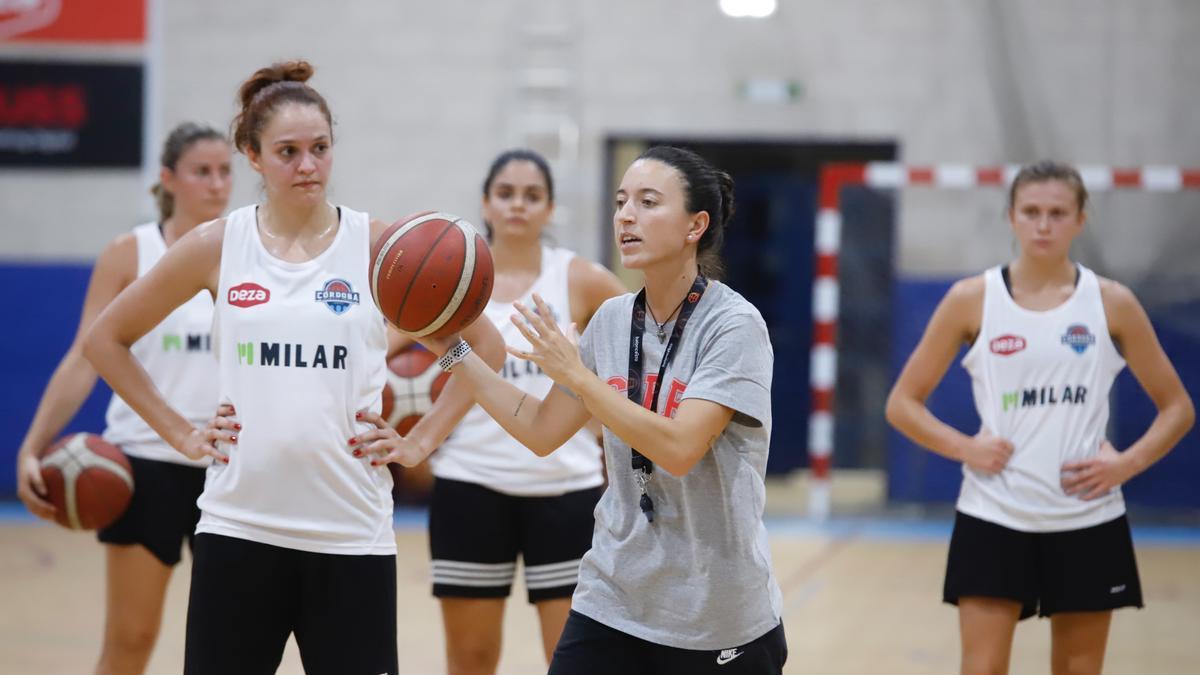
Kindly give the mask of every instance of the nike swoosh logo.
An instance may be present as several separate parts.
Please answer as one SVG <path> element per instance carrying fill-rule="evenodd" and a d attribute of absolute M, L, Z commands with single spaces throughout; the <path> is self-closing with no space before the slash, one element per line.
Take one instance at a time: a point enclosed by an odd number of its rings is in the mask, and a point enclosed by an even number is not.
<path fill-rule="evenodd" d="M 738 651 L 731 653 L 722 653 L 717 657 L 716 662 L 719 665 L 724 665 L 734 660 L 743 654 L 744 654 L 744 651 Z"/>

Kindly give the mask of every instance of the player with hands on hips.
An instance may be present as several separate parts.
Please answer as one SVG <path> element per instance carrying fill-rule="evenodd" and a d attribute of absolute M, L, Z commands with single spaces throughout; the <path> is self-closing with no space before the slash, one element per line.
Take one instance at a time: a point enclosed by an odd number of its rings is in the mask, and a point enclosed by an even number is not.
<path fill-rule="evenodd" d="M 394 673 L 398 672 L 395 552 L 391 474 L 379 460 L 419 454 L 472 405 L 469 389 L 447 390 L 424 420 L 426 436 L 372 435 L 369 460 L 350 441 L 369 430 L 368 416 L 380 410 L 386 375 L 386 321 L 368 297 L 370 246 L 389 225 L 360 212 L 328 202 L 326 190 L 333 166 L 334 131 L 328 101 L 307 82 L 314 68 L 303 61 L 280 63 L 256 71 L 238 89 L 240 112 L 234 122 L 234 143 L 262 178 L 265 199 L 199 226 L 175 244 L 149 272 L 123 290 L 94 323 L 84 345 L 85 356 L 138 415 L 181 454 L 189 457 L 214 456 L 199 497 L 183 671 L 189 675 L 275 673 L 290 635 L 295 637 L 306 673 Z M 215 299 L 212 341 L 219 375 L 216 417 L 199 426 L 165 400 L 130 351 L 130 346 L 176 307 L 199 292 Z M 483 357 L 499 365 L 503 345 L 491 323 L 478 321 L 467 328 Z"/>
<path fill-rule="evenodd" d="M 1016 260 L 955 283 L 935 311 L 889 395 L 886 412 L 889 422 L 913 441 L 963 465 L 963 478 L 948 555 L 943 600 L 959 607 L 963 672 L 1007 672 L 1016 623 L 1035 614 L 1051 618 L 1051 668 L 1054 673 L 1100 673 L 1113 609 L 1144 604 L 1133 545 L 1120 486 L 1164 456 L 1194 424 L 1193 404 L 1157 339 L 1145 311 L 1129 289 L 1070 260 L 1070 246 L 1086 225 L 1087 191 L 1076 168 L 1050 160 L 1023 167 L 1014 178 L 1008 196 L 1008 218 L 1019 249 Z M 1119 453 L 1105 437 L 1113 379 L 1127 364 L 1159 411 L 1139 440 Z M 970 375 L 981 428 L 971 437 L 936 418 L 925 404 L 964 343 L 969 347 L 961 363 Z"/>

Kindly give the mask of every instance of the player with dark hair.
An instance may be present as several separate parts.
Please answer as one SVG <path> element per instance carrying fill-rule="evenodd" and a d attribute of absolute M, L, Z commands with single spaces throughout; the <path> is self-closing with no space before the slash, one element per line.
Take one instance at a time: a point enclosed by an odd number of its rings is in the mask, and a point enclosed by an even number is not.
<path fill-rule="evenodd" d="M 772 572 L 763 515 L 771 414 L 772 348 L 759 311 L 728 286 L 713 279 L 721 238 L 734 208 L 732 179 L 692 152 L 670 146 L 647 149 L 626 171 L 616 194 L 613 234 L 624 267 L 643 272 L 645 288 L 608 300 L 594 315 L 581 339 L 570 325 L 564 333 L 554 312 L 535 294 L 533 307 L 518 302 L 513 322 L 531 346 L 507 350 L 543 370 L 557 384 L 543 398 L 520 389 L 491 372 L 463 340 L 426 341 L 433 351 L 446 352 L 456 374 L 469 382 L 480 405 L 505 429 L 537 455 L 550 455 L 593 416 L 603 424 L 608 486 L 597 508 L 592 547 L 582 560 L 571 612 L 550 664 L 550 674 L 781 673 L 786 657 L 780 591 Z"/>

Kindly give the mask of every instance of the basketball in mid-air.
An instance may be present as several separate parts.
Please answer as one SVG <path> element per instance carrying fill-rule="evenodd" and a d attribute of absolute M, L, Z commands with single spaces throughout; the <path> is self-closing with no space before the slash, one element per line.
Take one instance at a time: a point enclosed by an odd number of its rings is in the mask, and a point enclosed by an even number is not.
<path fill-rule="evenodd" d="M 41 473 L 48 492 L 47 498 L 56 508 L 55 519 L 59 524 L 71 529 L 93 530 L 107 527 L 123 514 L 130 502 L 134 488 L 131 465 L 120 449 L 94 434 L 78 433 L 60 439 L 46 448 L 40 455 Z"/>
<path fill-rule="evenodd" d="M 370 272 L 371 291 L 377 306 L 390 323 L 400 331 L 414 337 L 445 337 L 461 331 L 475 320 L 487 305 L 493 286 L 493 262 L 485 238 L 468 222 L 455 216 L 438 212 L 424 212 L 399 220 L 388 228 L 371 247 Z"/>

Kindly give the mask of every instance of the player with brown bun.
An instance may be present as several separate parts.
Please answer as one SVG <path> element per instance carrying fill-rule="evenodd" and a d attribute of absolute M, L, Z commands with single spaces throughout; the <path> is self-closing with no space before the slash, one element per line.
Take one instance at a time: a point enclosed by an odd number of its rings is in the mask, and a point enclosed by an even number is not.
<path fill-rule="evenodd" d="M 307 62 L 287 62 L 258 70 L 240 86 L 233 139 L 263 181 L 264 200 L 198 227 L 171 249 L 151 272 L 125 290 L 96 321 L 85 343 L 85 354 L 111 386 L 174 448 L 189 458 L 214 457 L 199 504 L 184 671 L 191 674 L 275 673 L 289 635 L 294 635 L 307 673 L 397 673 L 395 540 L 392 528 L 391 476 L 384 464 L 425 455 L 421 447 L 441 428 L 446 434 L 472 402 L 453 380 L 419 429 L 403 439 L 379 417 L 387 340 L 384 319 L 368 297 L 370 245 L 389 226 L 362 213 L 327 202 L 335 142 L 327 100 L 306 83 L 314 71 Z M 197 427 L 162 398 L 128 348 L 172 309 L 202 290 L 215 298 L 213 348 L 219 364 L 221 417 L 206 428 Z M 503 361 L 502 342 L 491 323 L 479 321 L 467 328 L 496 368 Z"/>

